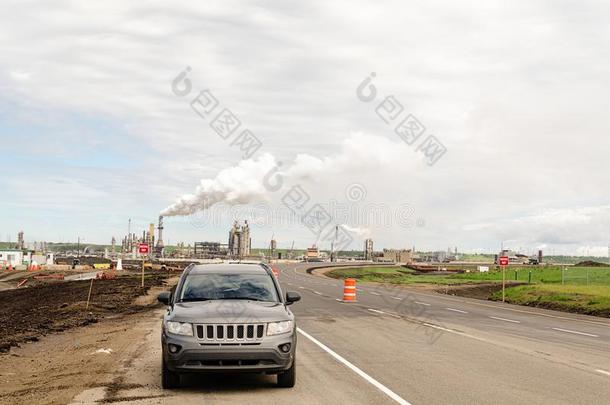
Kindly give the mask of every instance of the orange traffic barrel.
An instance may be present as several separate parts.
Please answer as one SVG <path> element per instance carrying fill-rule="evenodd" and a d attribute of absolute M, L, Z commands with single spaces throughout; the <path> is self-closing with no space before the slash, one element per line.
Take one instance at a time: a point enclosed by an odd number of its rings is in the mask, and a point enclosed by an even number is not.
<path fill-rule="evenodd" d="M 356 302 L 356 280 L 352 278 L 348 278 L 344 280 L 344 285 L 343 302 Z"/>

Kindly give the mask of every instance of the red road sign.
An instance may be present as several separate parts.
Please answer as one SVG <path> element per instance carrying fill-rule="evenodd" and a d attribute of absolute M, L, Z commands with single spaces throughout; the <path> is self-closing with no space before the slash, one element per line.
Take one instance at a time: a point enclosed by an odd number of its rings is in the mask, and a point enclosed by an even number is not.
<path fill-rule="evenodd" d="M 149 252 L 149 248 L 148 244 L 144 243 L 140 243 L 138 246 L 138 250 L 140 254 L 148 254 Z"/>
<path fill-rule="evenodd" d="M 499 257 L 499 265 L 502 266 L 507 266 L 509 263 L 509 258 L 506 256 L 503 256 Z"/>

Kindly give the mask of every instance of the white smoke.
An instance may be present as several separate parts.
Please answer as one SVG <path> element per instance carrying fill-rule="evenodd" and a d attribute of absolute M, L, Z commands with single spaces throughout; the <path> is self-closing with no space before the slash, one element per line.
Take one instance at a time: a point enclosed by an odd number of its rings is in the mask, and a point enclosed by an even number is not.
<path fill-rule="evenodd" d="M 369 228 L 361 227 L 354 227 L 344 224 L 340 226 L 342 227 L 346 230 L 352 234 L 357 235 L 363 238 L 370 238 L 372 233 L 370 229 Z"/>
<path fill-rule="evenodd" d="M 386 137 L 369 135 L 361 133 L 352 133 L 349 137 L 343 140 L 339 153 L 321 158 L 307 154 L 297 154 L 293 164 L 286 170 L 285 175 L 290 178 L 303 179 L 319 178 L 320 175 L 330 175 L 387 170 L 388 167 L 403 167 L 421 165 L 421 159 L 405 159 L 405 154 L 409 152 L 407 147 L 402 141 L 393 141 Z"/>
<path fill-rule="evenodd" d="M 280 171 L 275 158 L 267 153 L 256 159 L 243 160 L 237 166 L 220 171 L 214 179 L 203 179 L 193 194 L 189 194 L 179 197 L 176 202 L 161 212 L 163 216 L 191 215 L 196 212 L 205 210 L 218 203 L 225 203 L 230 205 L 245 204 L 267 200 L 270 195 L 278 190 L 270 190 L 263 180 L 275 167 L 285 186 L 302 180 L 315 180 L 319 185 L 319 179 L 324 178 L 330 179 L 358 173 L 377 172 L 386 167 L 391 167 L 393 171 L 399 166 L 405 166 L 404 154 L 407 148 L 404 143 L 383 137 L 354 133 L 344 140 L 338 153 L 320 158 L 307 154 L 298 154 L 292 163 Z M 354 228 L 354 233 L 363 235 L 369 230 Z"/>
<path fill-rule="evenodd" d="M 236 166 L 220 171 L 214 179 L 202 179 L 194 194 L 187 194 L 182 196 L 173 204 L 162 211 L 161 216 L 172 216 L 189 215 L 209 208 L 218 203 L 225 203 L 230 205 L 245 204 L 266 199 L 267 192 L 262 181 L 264 176 L 276 165 L 275 158 L 269 154 L 263 154 L 257 159 L 243 160 Z"/>

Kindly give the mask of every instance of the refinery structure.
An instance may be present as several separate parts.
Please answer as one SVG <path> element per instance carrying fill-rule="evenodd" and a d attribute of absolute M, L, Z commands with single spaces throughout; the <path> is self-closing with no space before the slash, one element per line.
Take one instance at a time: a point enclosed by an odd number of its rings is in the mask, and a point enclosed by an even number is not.
<path fill-rule="evenodd" d="M 130 218 L 127 222 L 127 233 L 121 237 L 112 236 L 109 245 L 88 245 L 79 237 L 77 243 L 60 250 L 55 249 L 56 243 L 48 246 L 46 242 L 26 243 L 23 230 L 18 233 L 16 242 L 0 249 L 0 266 L 15 266 L 28 263 L 51 264 L 63 263 L 72 265 L 102 263 L 132 262 L 141 267 L 143 262 L 150 263 L 169 263 L 177 261 L 184 263 L 212 260 L 232 261 L 236 260 L 263 261 L 276 261 L 296 260 L 310 262 L 362 261 L 401 265 L 459 263 L 461 258 L 456 247 L 445 250 L 426 252 L 417 252 L 414 246 L 410 248 L 376 248 L 373 238 L 364 238 L 361 250 L 340 250 L 344 247 L 337 247 L 335 241 L 326 241 L 326 246 L 320 246 L 317 240 L 307 247 L 295 250 L 295 241 L 287 242 L 284 248 L 280 248 L 278 241 L 273 234 L 266 245 L 257 249 L 252 247 L 252 229 L 248 221 L 234 221 L 228 231 L 228 238 L 224 240 L 200 240 L 189 243 L 179 242 L 167 247 L 164 238 L 164 216 L 159 216 L 156 222 L 150 222 L 142 228 L 136 230 Z M 499 256 L 507 256 L 511 264 L 544 264 L 542 251 L 527 255 L 507 249 L 503 249 L 497 254 L 491 254 L 489 264 L 496 264 Z"/>
<path fill-rule="evenodd" d="M 251 243 L 250 230 L 247 220 L 241 227 L 237 221 L 235 221 L 229 234 L 228 253 L 232 258 L 242 259 L 250 255 L 251 251 Z"/>

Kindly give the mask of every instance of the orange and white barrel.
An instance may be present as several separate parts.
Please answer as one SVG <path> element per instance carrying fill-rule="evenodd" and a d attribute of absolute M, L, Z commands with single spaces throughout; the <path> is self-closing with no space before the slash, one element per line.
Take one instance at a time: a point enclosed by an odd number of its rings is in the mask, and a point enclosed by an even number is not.
<path fill-rule="evenodd" d="M 343 302 L 356 302 L 356 280 L 352 278 L 348 278 L 344 280 L 344 285 Z"/>

